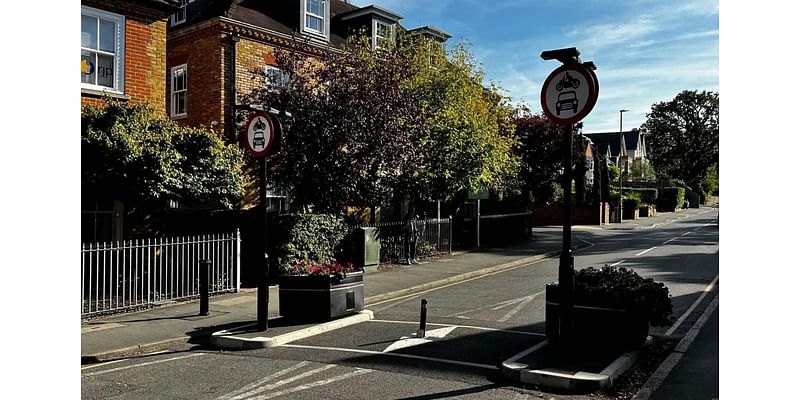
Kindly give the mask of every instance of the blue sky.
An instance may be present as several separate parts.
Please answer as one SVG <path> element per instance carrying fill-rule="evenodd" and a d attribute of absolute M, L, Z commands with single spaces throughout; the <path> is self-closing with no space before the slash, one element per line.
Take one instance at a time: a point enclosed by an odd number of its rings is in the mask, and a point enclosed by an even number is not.
<path fill-rule="evenodd" d="M 627 130 L 642 125 L 653 103 L 670 100 L 682 90 L 704 90 L 719 91 L 719 3 L 715 0 L 629 0 L 624 2 L 593 0 L 498 0 L 490 1 L 468 0 L 352 0 L 353 4 L 360 6 L 372 4 L 397 12 L 404 17 L 401 22 L 407 29 L 431 24 L 452 34 L 451 42 L 467 41 L 473 54 L 482 65 L 487 82 L 496 82 L 515 103 L 526 102 L 534 111 L 541 111 L 539 96 L 542 83 L 550 72 L 561 64 L 556 61 L 544 61 L 538 56 L 545 50 L 567 47 L 578 47 L 582 59 L 596 62 L 600 93 L 596 107 L 584 120 L 584 132 L 619 131 L 620 109 L 630 109 L 623 115 L 623 128 Z"/>

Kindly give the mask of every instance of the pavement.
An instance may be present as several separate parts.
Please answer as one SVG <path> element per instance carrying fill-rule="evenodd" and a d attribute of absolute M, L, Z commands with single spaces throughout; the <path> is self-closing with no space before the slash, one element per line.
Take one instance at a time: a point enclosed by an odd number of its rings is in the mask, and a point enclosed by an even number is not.
<path fill-rule="evenodd" d="M 199 301 L 193 301 L 174 304 L 131 313 L 101 317 L 81 322 L 81 362 L 86 365 L 160 351 L 188 344 L 219 349 L 243 349 L 276 346 L 371 319 L 370 305 L 394 299 L 490 273 L 512 268 L 546 258 L 559 256 L 561 249 L 560 227 L 535 227 L 533 237 L 530 241 L 501 249 L 477 249 L 457 252 L 423 261 L 421 265 L 405 266 L 393 265 L 367 268 L 364 280 L 364 311 L 355 315 L 320 324 L 300 324 L 286 321 L 279 316 L 278 286 L 269 287 L 268 328 L 264 333 L 255 330 L 257 293 L 255 289 L 243 289 L 239 292 L 211 297 L 209 304 L 209 315 L 199 316 Z M 600 387 L 608 384 L 635 361 L 635 354 L 625 353 L 616 358 L 603 355 L 592 361 L 598 367 L 598 374 L 582 374 L 580 370 L 553 376 L 555 387 L 583 387 L 587 381 Z M 709 210 L 708 206 L 674 213 L 661 213 L 657 216 L 602 226 L 574 226 L 573 230 L 589 229 L 624 230 L 647 229 Z M 658 388 L 671 386 L 676 380 L 685 379 L 686 375 L 669 373 L 695 360 L 694 351 L 703 359 L 706 349 L 688 345 L 672 366 L 662 366 L 663 380 L 651 382 L 639 399 L 645 400 L 652 392 L 671 399 L 670 394 L 661 395 Z M 505 375 L 515 377 L 518 382 L 525 383 L 522 377 L 533 369 L 517 362 L 524 357 L 519 357 L 510 364 L 513 372 Z M 573 250 L 588 246 L 578 240 L 573 240 Z M 708 339 L 718 346 L 718 334 L 698 343 L 708 344 Z M 537 349 L 525 354 L 529 358 Z M 718 366 L 718 357 L 712 361 Z"/>

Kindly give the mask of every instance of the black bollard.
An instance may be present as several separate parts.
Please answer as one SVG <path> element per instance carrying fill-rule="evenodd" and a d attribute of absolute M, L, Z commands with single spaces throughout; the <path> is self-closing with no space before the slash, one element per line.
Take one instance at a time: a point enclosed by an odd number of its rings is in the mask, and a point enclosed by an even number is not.
<path fill-rule="evenodd" d="M 421 338 L 425 337 L 426 325 L 427 304 L 427 300 L 423 299 L 421 301 L 420 322 L 420 326 L 417 332 L 417 337 Z"/>
<path fill-rule="evenodd" d="M 205 316 L 209 315 L 209 280 L 210 260 L 199 260 L 199 267 L 200 303 L 200 315 Z"/>

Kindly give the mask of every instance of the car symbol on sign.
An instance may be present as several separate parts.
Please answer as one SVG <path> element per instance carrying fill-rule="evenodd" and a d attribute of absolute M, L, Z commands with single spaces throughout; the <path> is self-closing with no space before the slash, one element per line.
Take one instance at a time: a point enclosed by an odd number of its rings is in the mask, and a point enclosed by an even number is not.
<path fill-rule="evenodd" d="M 577 97 L 575 91 L 567 91 L 559 94 L 556 106 L 556 112 L 558 116 L 562 110 L 567 110 L 572 109 L 573 113 L 577 113 L 578 103 Z"/>
<path fill-rule="evenodd" d="M 265 145 L 265 141 L 264 132 L 262 131 L 256 131 L 255 133 L 254 131 L 253 142 L 253 147 L 256 148 L 258 147 L 263 148 Z"/>

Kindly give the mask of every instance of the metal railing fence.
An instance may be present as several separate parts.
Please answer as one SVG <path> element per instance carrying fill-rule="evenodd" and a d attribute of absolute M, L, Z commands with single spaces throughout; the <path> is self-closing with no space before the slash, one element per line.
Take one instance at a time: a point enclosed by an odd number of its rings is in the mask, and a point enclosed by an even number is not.
<path fill-rule="evenodd" d="M 445 219 L 431 218 L 417 221 L 417 227 L 420 237 L 417 247 L 417 257 L 426 257 L 452 253 L 452 216 Z M 406 223 L 402 221 L 388 221 L 375 224 L 363 224 L 354 227 L 374 227 L 378 229 L 378 236 L 381 247 L 380 262 L 392 262 L 403 261 L 408 258 L 409 244 Z"/>
<path fill-rule="evenodd" d="M 82 244 L 81 255 L 81 289 L 82 299 L 81 318 L 145 308 L 199 296 L 199 260 L 210 260 L 209 281 L 210 293 L 238 291 L 240 278 L 240 236 L 238 230 L 234 233 L 215 234 Z"/>

